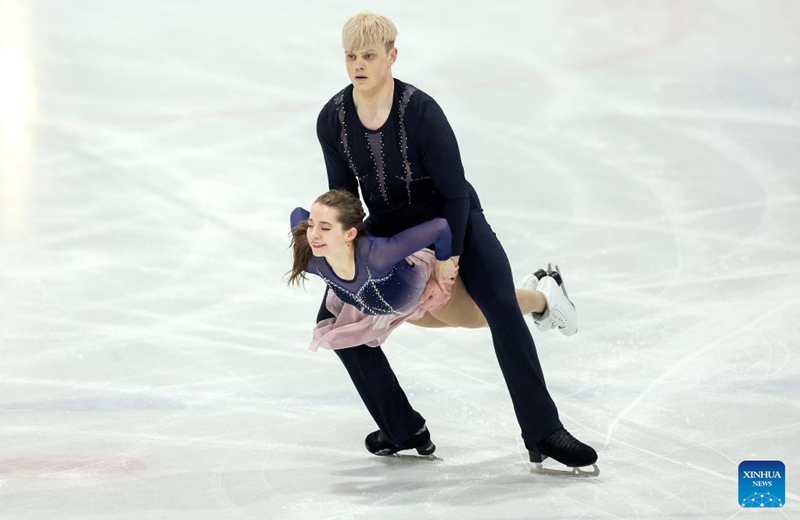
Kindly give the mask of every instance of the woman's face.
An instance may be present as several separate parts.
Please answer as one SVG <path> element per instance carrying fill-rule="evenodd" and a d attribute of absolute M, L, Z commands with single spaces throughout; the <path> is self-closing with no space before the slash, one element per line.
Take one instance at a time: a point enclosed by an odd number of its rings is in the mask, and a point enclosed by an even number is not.
<path fill-rule="evenodd" d="M 349 230 L 345 230 L 343 225 L 339 221 L 339 213 L 337 209 L 319 203 L 315 203 L 311 208 L 308 220 L 307 238 L 312 250 L 313 255 L 319 257 L 336 256 L 341 254 L 349 249 L 348 244 L 351 244 L 355 235 Z"/>

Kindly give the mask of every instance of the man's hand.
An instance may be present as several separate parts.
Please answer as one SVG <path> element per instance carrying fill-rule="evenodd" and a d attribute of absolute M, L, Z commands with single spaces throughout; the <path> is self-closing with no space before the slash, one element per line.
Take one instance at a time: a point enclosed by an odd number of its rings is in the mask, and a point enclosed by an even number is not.
<path fill-rule="evenodd" d="M 458 268 L 455 262 L 449 259 L 445 261 L 436 261 L 434 269 L 434 277 L 438 282 L 441 289 L 445 292 L 451 292 L 452 288 L 455 283 L 455 280 L 458 273 Z"/>
<path fill-rule="evenodd" d="M 444 291 L 437 280 L 432 276 L 428 281 L 425 289 L 420 297 L 420 307 L 426 311 L 439 310 L 448 302 L 451 296 L 451 291 Z"/>

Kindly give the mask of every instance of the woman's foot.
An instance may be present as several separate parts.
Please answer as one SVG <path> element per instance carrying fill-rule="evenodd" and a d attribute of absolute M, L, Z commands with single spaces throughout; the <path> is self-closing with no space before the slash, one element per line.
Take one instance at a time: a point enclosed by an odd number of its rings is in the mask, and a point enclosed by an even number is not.
<path fill-rule="evenodd" d="M 535 291 L 540 279 L 547 277 L 547 273 L 544 269 L 540 269 L 524 278 L 519 289 L 530 291 Z M 546 307 L 542 313 L 536 313 L 532 312 L 531 315 L 538 329 L 543 332 L 546 332 L 554 328 L 554 326 Z"/>
<path fill-rule="evenodd" d="M 536 290 L 544 294 L 547 304 L 547 308 L 543 314 L 547 316 L 550 320 L 553 328 L 558 328 L 565 336 L 570 336 L 576 333 L 578 329 L 576 308 L 568 296 L 557 264 L 554 270 L 549 270 L 546 276 L 540 278 L 536 286 Z"/>

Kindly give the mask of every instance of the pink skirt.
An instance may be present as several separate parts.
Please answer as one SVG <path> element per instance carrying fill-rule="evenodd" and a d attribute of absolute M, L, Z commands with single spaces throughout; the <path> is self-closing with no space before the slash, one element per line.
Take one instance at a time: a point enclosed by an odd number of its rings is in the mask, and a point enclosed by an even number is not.
<path fill-rule="evenodd" d="M 376 315 L 365 314 L 352 305 L 343 302 L 329 289 L 326 300 L 326 307 L 335 317 L 320 321 L 313 330 L 313 340 L 309 346 L 309 350 L 316 351 L 320 348 L 331 349 L 342 349 L 365 344 L 371 347 L 377 347 L 384 343 L 392 331 L 401 324 L 409 320 L 418 320 L 427 312 L 416 305 L 410 310 L 402 314 Z M 423 249 L 409 256 L 415 265 L 415 269 L 421 269 L 425 280 L 429 280 L 433 275 L 436 259 L 434 253 L 429 249 Z"/>

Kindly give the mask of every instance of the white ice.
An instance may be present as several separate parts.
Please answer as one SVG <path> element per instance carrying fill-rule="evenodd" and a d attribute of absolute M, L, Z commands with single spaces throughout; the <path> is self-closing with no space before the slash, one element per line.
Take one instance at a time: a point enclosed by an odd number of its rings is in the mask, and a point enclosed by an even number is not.
<path fill-rule="evenodd" d="M 435 519 L 800 518 L 800 3 L 793 1 L 594 0 L 370 2 L 342 1 L 1 1 L 0 6 L 0 515 L 1 519 Z M 600 477 L 576 480 L 532 474 L 487 330 L 424 330 L 405 325 L 384 346 L 412 402 L 428 421 L 441 461 L 377 458 L 361 444 L 374 425 L 334 353 L 306 350 L 323 286 L 316 278 L 303 289 L 286 287 L 288 213 L 327 189 L 314 123 L 321 105 L 347 83 L 338 35 L 343 21 L 365 8 L 391 16 L 400 29 L 395 75 L 429 93 L 441 103 L 459 139 L 466 171 L 511 259 L 516 279 L 551 261 L 559 264 L 579 310 L 580 332 L 572 338 L 534 332 L 548 384 L 568 429 L 599 450 Z M 786 464 L 787 504 L 781 511 L 751 511 L 738 507 L 737 467 L 743 460 L 780 460 Z"/>

